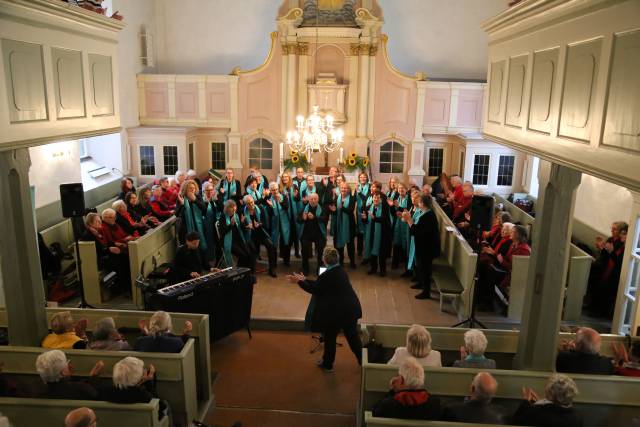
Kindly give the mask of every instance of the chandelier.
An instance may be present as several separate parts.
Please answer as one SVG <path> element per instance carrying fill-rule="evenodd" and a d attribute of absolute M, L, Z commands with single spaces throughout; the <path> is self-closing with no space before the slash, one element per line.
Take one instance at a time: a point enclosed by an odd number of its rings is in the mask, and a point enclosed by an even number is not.
<path fill-rule="evenodd" d="M 296 119 L 297 121 L 296 130 L 287 132 L 287 141 L 292 151 L 306 153 L 309 159 L 312 152 L 323 150 L 326 152 L 332 152 L 340 148 L 343 141 L 344 134 L 342 129 L 335 129 L 333 123 L 334 119 L 332 115 L 327 115 L 323 118 L 319 113 L 319 106 L 313 106 L 313 112 L 306 118 L 300 115 Z"/>

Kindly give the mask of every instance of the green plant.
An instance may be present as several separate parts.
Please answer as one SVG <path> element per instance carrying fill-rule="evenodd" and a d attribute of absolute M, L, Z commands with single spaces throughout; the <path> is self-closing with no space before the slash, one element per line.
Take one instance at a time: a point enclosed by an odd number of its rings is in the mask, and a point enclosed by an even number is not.
<path fill-rule="evenodd" d="M 369 164 L 369 160 L 368 156 L 358 156 L 355 152 L 351 152 L 343 161 L 344 163 L 344 167 L 348 172 L 352 172 L 358 170 L 365 171 Z"/>
<path fill-rule="evenodd" d="M 304 170 L 308 170 L 310 164 L 305 154 L 295 153 L 291 153 L 291 156 L 283 161 L 285 169 L 292 169 L 300 167 L 304 169 Z"/>

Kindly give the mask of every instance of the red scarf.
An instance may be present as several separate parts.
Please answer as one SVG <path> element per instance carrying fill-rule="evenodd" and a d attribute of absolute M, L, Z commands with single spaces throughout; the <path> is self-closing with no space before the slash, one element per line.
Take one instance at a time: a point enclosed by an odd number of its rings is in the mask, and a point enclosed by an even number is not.
<path fill-rule="evenodd" d="M 421 405 L 427 402 L 430 396 L 428 392 L 424 390 L 406 390 L 398 392 L 394 395 L 394 399 L 402 405 L 405 406 L 416 406 Z"/>

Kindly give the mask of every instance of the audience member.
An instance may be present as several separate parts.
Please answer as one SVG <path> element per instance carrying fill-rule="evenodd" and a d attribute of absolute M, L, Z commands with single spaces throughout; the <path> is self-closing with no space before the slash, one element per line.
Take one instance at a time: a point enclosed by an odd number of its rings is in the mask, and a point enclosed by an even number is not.
<path fill-rule="evenodd" d="M 137 200 L 137 204 L 131 203 L 135 211 L 141 216 L 147 216 L 152 224 L 149 225 L 155 226 L 161 222 L 155 215 L 153 209 L 151 205 L 152 194 L 152 190 L 146 187 L 139 190 Z"/>
<path fill-rule="evenodd" d="M 42 347 L 52 349 L 83 349 L 87 347 L 87 340 L 86 333 L 87 319 L 82 319 L 76 323 L 73 319 L 69 311 L 65 311 L 57 313 L 52 317 L 50 326 L 52 332 L 45 337 L 42 342 Z"/>
<path fill-rule="evenodd" d="M 163 222 L 170 218 L 174 213 L 174 212 L 170 206 L 166 205 L 162 197 L 163 193 L 163 188 L 158 185 L 154 185 L 152 188 L 152 196 L 149 203 L 152 210 L 154 216 L 158 218 L 159 221 Z M 176 199 L 178 193 L 176 191 Z"/>
<path fill-rule="evenodd" d="M 523 388 L 523 396 L 524 400 L 513 416 L 512 424 L 527 426 L 544 427 L 581 427 L 583 423 L 582 417 L 572 405 L 574 397 L 578 394 L 578 390 L 574 381 L 566 375 L 558 374 L 553 374 L 550 378 L 545 387 L 545 399 L 539 399 L 535 391 L 530 388 Z"/>
<path fill-rule="evenodd" d="M 468 182 L 466 182 L 457 188 L 462 188 L 460 197 L 455 197 L 452 201 L 452 211 L 451 220 L 457 225 L 467 222 L 470 220 L 467 215 L 470 211 L 474 192 L 474 188 L 472 184 Z"/>
<path fill-rule="evenodd" d="M 101 214 L 102 222 L 102 233 L 104 237 L 109 243 L 119 247 L 124 251 L 127 251 L 127 242 L 134 240 L 139 236 L 129 234 L 116 223 L 116 211 L 110 208 L 106 208 Z"/>
<path fill-rule="evenodd" d="M 160 191 L 158 196 L 158 200 L 165 206 L 167 210 L 174 210 L 176 205 L 179 189 L 171 185 L 169 177 L 165 177 L 161 177 L 159 181 Z"/>
<path fill-rule="evenodd" d="M 38 396 L 42 398 L 80 400 L 97 400 L 99 396 L 96 388 L 97 378 L 105 364 L 101 361 L 97 362 L 90 372 L 89 376 L 89 380 L 72 379 L 73 369 L 69 360 L 67 360 L 65 353 L 60 350 L 50 350 L 39 355 L 36 361 L 36 369 L 44 383 L 44 387 Z"/>
<path fill-rule="evenodd" d="M 117 403 L 148 403 L 152 399 L 157 397 L 155 375 L 156 371 L 154 365 L 149 365 L 148 369 L 144 370 L 144 363 L 141 359 L 134 357 L 126 357 L 114 364 L 112 378 L 113 384 L 105 387 L 100 387 L 100 396 L 102 400 Z"/>
<path fill-rule="evenodd" d="M 413 358 L 407 358 L 399 367 L 399 375 L 391 379 L 390 384 L 390 390 L 385 398 L 376 403 L 373 407 L 372 412 L 375 417 L 397 418 L 404 419 L 437 420 L 441 417 L 440 399 L 430 394 L 424 387 L 424 370 L 422 365 L 418 361 Z"/>
<path fill-rule="evenodd" d="M 106 317 L 96 321 L 89 346 L 90 349 L 95 350 L 118 351 L 124 351 L 132 349 L 129 344 L 120 334 L 116 328 L 114 320 L 112 317 Z"/>
<path fill-rule="evenodd" d="M 516 225 L 512 228 L 510 238 L 512 243 L 505 257 L 497 253 L 496 258 L 501 268 L 505 270 L 506 274 L 499 285 L 504 289 L 507 289 L 510 285 L 512 265 L 512 260 L 513 256 L 531 256 L 531 249 L 527 241 L 527 231 L 525 227 L 521 225 Z"/>
<path fill-rule="evenodd" d="M 136 222 L 144 224 L 148 227 L 154 227 L 159 223 L 158 219 L 153 216 L 151 208 L 148 205 L 148 197 L 146 203 L 147 207 L 143 207 L 140 202 L 138 195 L 133 192 L 129 192 L 125 197 L 124 201 L 126 205 L 127 211 L 131 218 Z M 150 197 L 150 190 L 144 187 L 141 191 Z"/>
<path fill-rule="evenodd" d="M 408 329 L 406 337 L 406 347 L 397 347 L 394 354 L 387 364 L 400 366 L 406 359 L 413 358 L 423 366 L 438 367 L 442 367 L 440 352 L 431 349 L 431 336 L 427 329 L 420 325 L 414 324 Z"/>
<path fill-rule="evenodd" d="M 632 343 L 630 351 L 628 353 L 626 348 L 623 344 L 617 345 L 614 342 L 612 345 L 614 353 L 616 356 L 616 363 L 615 374 L 617 375 L 633 377 L 640 377 L 640 343 L 637 342 Z"/>
<path fill-rule="evenodd" d="M 578 329 L 576 333 L 576 337 L 574 341 L 563 343 L 556 360 L 556 372 L 588 374 L 610 375 L 614 373 L 614 368 L 611 359 L 600 355 L 601 338 L 598 332 L 593 329 L 584 327 Z"/>
<path fill-rule="evenodd" d="M 447 196 L 450 192 L 450 188 L 451 186 L 447 174 L 443 172 L 439 176 L 432 184 L 432 195 L 438 203 L 442 203 L 446 201 Z"/>
<path fill-rule="evenodd" d="M 93 410 L 89 408 L 85 407 L 81 407 L 73 410 L 69 412 L 65 418 L 65 427 L 97 427 L 97 419 L 95 414 Z"/>
<path fill-rule="evenodd" d="M 503 224 L 511 222 L 511 216 L 507 211 L 502 211 L 498 209 L 494 215 L 491 229 L 488 231 L 482 231 L 482 237 L 483 241 L 490 247 L 495 247 L 501 239 L 503 230 Z"/>
<path fill-rule="evenodd" d="M 125 197 L 127 193 L 136 191 L 132 178 L 128 177 L 124 177 L 121 181 L 121 191 L 116 199 L 120 200 L 124 200 Z"/>
<path fill-rule="evenodd" d="M 179 353 L 188 339 L 192 330 L 192 324 L 188 321 L 185 322 L 182 336 L 178 337 L 172 334 L 172 321 L 169 313 L 162 311 L 157 311 L 151 317 L 148 329 L 145 320 L 140 320 L 139 325 L 143 336 L 138 337 L 134 345 L 134 351 L 149 352 Z"/>
<path fill-rule="evenodd" d="M 481 330 L 475 329 L 470 329 L 464 333 L 464 345 L 460 349 L 460 360 L 455 360 L 453 367 L 469 368 L 492 369 L 496 369 L 496 364 L 495 360 L 486 358 L 484 354 L 488 343 L 488 341 L 485 335 Z"/>
<path fill-rule="evenodd" d="M 113 210 L 116 212 L 116 224 L 122 228 L 126 233 L 134 237 L 138 237 L 144 234 L 149 227 L 143 222 L 138 222 L 130 215 L 126 204 L 124 200 L 116 200 L 112 205 Z"/>
<path fill-rule="evenodd" d="M 452 404 L 444 409 L 443 419 L 447 421 L 470 423 L 495 424 L 506 424 L 505 419 L 506 409 L 491 403 L 492 398 L 496 395 L 498 383 L 490 373 L 484 372 L 480 372 L 474 378 L 470 387 L 470 397 L 463 402 Z"/>

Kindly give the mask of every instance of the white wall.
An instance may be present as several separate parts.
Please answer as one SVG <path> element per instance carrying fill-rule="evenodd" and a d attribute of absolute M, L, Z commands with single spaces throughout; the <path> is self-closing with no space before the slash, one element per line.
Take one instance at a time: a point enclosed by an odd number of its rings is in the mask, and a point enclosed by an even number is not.
<path fill-rule="evenodd" d="M 611 223 L 615 221 L 623 221 L 628 222 L 631 216 L 632 197 L 630 192 L 625 188 L 583 173 L 581 183 L 578 189 L 576 198 L 574 216 L 604 234 L 608 236 Z"/>
<path fill-rule="evenodd" d="M 80 153 L 79 145 L 77 141 L 67 141 L 65 142 L 58 142 L 36 147 L 29 148 L 29 152 L 32 162 L 29 173 L 29 180 L 31 185 L 35 186 L 35 208 L 50 204 L 59 200 L 59 185 L 62 183 L 81 182 L 81 174 L 79 153 Z"/>

